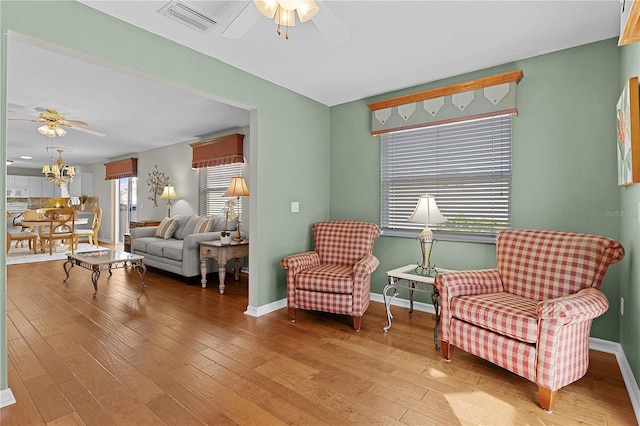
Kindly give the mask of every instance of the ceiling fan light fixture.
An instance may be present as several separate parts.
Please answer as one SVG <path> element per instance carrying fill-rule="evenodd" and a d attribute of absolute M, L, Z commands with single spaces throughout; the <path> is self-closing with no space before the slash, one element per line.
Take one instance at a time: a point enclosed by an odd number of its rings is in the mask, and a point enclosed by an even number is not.
<path fill-rule="evenodd" d="M 286 10 L 289 11 L 294 11 L 298 6 L 300 2 L 299 0 L 278 0 L 278 3 L 281 8 Z"/>
<path fill-rule="evenodd" d="M 316 3 L 312 0 L 301 0 L 296 10 L 300 21 L 302 23 L 306 22 L 314 18 L 318 12 L 319 8 Z"/>
<path fill-rule="evenodd" d="M 254 2 L 257 8 L 262 15 L 270 19 L 274 18 L 274 17 L 279 6 L 278 0 L 255 0 Z"/>
<path fill-rule="evenodd" d="M 58 137 L 62 137 L 66 135 L 68 133 L 65 130 L 59 127 L 56 127 L 54 131 L 55 133 Z"/>
<path fill-rule="evenodd" d="M 279 26 L 284 26 L 291 27 L 295 26 L 295 15 L 293 10 L 287 10 L 281 7 L 278 9 L 274 19 L 274 22 Z"/>

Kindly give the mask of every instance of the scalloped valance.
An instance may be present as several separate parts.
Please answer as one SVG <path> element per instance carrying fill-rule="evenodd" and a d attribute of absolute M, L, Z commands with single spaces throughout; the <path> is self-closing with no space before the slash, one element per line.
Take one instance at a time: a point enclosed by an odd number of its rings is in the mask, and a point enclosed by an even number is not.
<path fill-rule="evenodd" d="M 240 134 L 232 134 L 213 139 L 197 142 L 190 144 L 193 152 L 192 163 L 192 168 L 198 168 L 221 165 L 223 164 L 244 163 L 243 150 L 243 143 L 244 135 Z"/>
<path fill-rule="evenodd" d="M 517 114 L 516 101 L 516 86 L 523 77 L 523 70 L 518 70 L 505 73 L 398 97 L 368 104 L 369 108 L 372 112 L 372 127 L 371 134 L 375 136 L 380 134 L 409 129 L 436 125 L 477 118 L 507 114 Z"/>

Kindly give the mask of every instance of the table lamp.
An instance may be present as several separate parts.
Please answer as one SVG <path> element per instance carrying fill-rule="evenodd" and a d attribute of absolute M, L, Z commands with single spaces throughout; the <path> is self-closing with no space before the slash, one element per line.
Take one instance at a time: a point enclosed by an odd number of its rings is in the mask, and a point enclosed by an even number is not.
<path fill-rule="evenodd" d="M 407 221 L 417 223 L 424 223 L 425 227 L 419 235 L 419 239 L 422 253 L 422 264 L 417 267 L 415 272 L 428 275 L 435 270 L 435 266 L 430 265 L 430 258 L 433 242 L 433 232 L 427 225 L 434 224 L 445 223 L 447 220 L 440 211 L 437 205 L 435 198 L 426 193 L 424 196 L 420 196 L 417 204 L 413 212 Z"/>
<path fill-rule="evenodd" d="M 237 218 L 238 218 L 237 231 L 236 237 L 233 237 L 235 241 L 241 241 L 240 226 L 240 197 L 249 196 L 250 194 L 244 177 L 232 177 L 230 184 L 228 188 L 223 197 L 237 197 L 236 205 L 238 209 Z"/>
<path fill-rule="evenodd" d="M 167 199 L 168 217 L 171 217 L 171 201 L 172 199 L 176 199 L 180 198 L 176 191 L 174 186 L 170 185 L 169 181 L 167 179 L 167 183 L 165 186 L 161 195 L 160 196 L 161 199 Z"/>

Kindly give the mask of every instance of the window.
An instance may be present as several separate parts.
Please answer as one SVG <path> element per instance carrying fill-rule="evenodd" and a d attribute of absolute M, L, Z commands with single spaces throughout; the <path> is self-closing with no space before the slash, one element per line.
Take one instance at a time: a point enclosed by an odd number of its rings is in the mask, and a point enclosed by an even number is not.
<path fill-rule="evenodd" d="M 387 235 L 412 236 L 425 225 L 407 222 L 420 196 L 426 193 L 434 196 L 439 208 L 449 222 L 429 226 L 440 240 L 479 241 L 492 241 L 499 231 L 511 228 L 511 114 L 503 115 L 388 133 L 381 135 L 381 225 Z"/>
<path fill-rule="evenodd" d="M 199 168 L 199 215 L 204 216 L 219 215 L 224 205 L 230 198 L 223 196 L 229 186 L 232 177 L 237 176 L 242 176 L 243 163 L 234 163 L 222 165 L 205 167 Z M 242 203 L 240 203 L 240 216 L 242 216 L 241 207 Z"/>

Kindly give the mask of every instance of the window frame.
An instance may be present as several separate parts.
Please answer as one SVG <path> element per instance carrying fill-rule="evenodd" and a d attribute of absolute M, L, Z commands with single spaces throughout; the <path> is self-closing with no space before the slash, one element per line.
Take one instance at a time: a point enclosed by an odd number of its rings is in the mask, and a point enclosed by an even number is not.
<path fill-rule="evenodd" d="M 228 188 L 232 177 L 237 176 L 244 176 L 244 163 L 232 163 L 222 165 L 202 167 L 198 169 L 198 214 L 203 217 L 208 217 L 221 214 L 221 209 L 228 200 L 236 197 L 224 197 L 223 195 Z M 239 209 L 239 220 L 242 221 L 243 207 L 242 201 L 235 209 Z"/>

